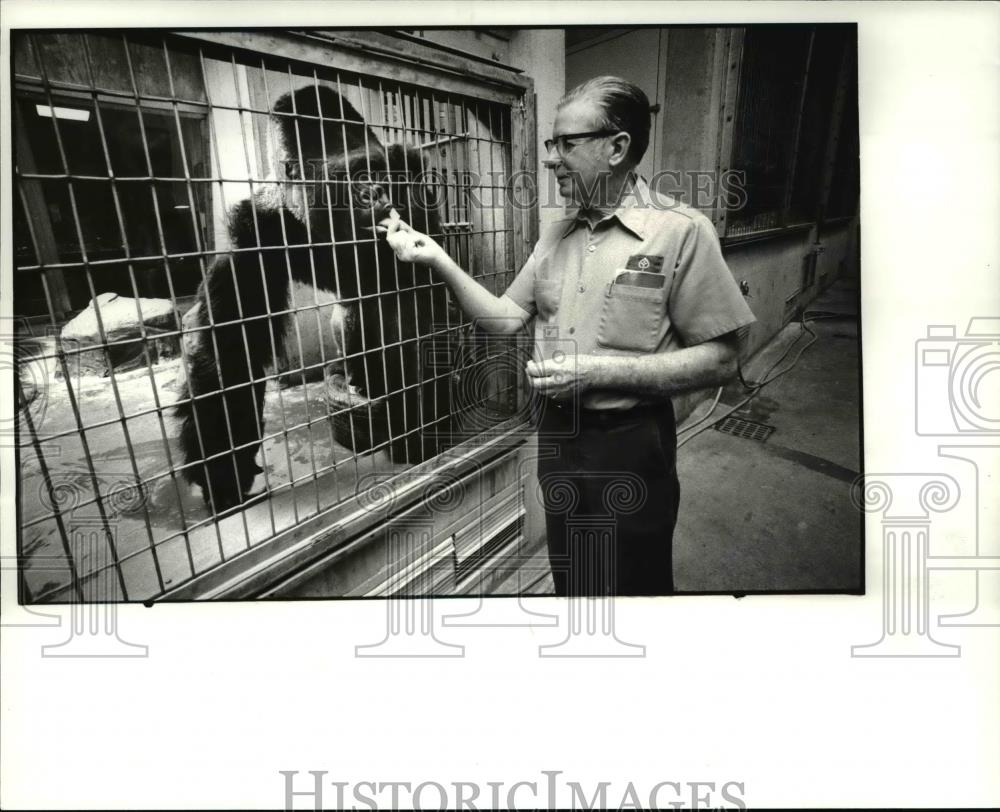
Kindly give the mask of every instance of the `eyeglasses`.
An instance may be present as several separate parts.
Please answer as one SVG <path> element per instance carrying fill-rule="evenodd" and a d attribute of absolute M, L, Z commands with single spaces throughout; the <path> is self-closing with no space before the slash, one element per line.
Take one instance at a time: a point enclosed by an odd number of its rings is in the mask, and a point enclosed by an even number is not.
<path fill-rule="evenodd" d="M 603 137 L 612 135 L 616 135 L 619 131 L 615 130 L 601 130 L 597 131 L 561 135 L 544 141 L 544 145 L 547 152 L 550 152 L 555 147 L 559 155 L 564 155 L 577 145 L 567 142 L 578 139 Z"/>

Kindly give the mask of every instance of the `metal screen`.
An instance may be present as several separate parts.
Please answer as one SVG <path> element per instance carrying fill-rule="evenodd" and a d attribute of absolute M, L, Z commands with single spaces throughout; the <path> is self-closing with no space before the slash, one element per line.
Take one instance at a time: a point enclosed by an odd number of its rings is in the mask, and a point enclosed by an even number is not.
<path fill-rule="evenodd" d="M 829 170 L 831 138 L 839 133 L 839 142 L 849 141 L 837 154 L 836 171 L 832 173 L 833 199 L 827 217 L 852 213 L 852 192 L 857 192 L 857 179 L 851 168 L 857 165 L 857 75 L 845 75 L 842 67 L 856 59 L 856 29 L 852 26 L 833 24 L 812 26 L 748 26 L 743 38 L 741 67 L 732 142 L 732 168 L 744 174 L 746 203 L 728 213 L 727 237 L 744 237 L 786 227 L 814 222 L 823 216 L 825 177 Z"/>
<path fill-rule="evenodd" d="M 860 142 L 858 101 L 856 93 L 848 93 L 843 103 L 840 125 L 832 169 L 832 180 L 829 199 L 824 213 L 827 219 L 852 216 L 856 213 L 860 192 Z M 857 52 L 855 47 L 848 47 L 845 55 L 844 66 L 848 88 L 857 88 L 858 78 Z"/>
<path fill-rule="evenodd" d="M 841 60 L 845 49 L 852 39 L 853 31 L 842 26 L 816 26 L 807 67 L 806 84 L 803 95 L 800 130 L 794 167 L 794 176 L 789 198 L 788 224 L 814 222 L 817 218 L 824 185 L 816 180 L 824 177 L 824 162 L 830 137 Z"/>
<path fill-rule="evenodd" d="M 733 138 L 732 168 L 745 174 L 746 203 L 741 208 L 730 212 L 726 236 L 741 236 L 783 226 L 786 189 L 790 184 L 801 113 L 800 105 L 811 36 L 810 30 L 805 26 L 748 26 L 743 41 L 743 56 Z"/>
<path fill-rule="evenodd" d="M 503 291 L 526 256 L 530 217 L 512 204 L 512 176 L 528 152 L 522 91 L 445 77 L 430 69 L 395 70 L 364 52 L 271 33 L 212 36 L 93 32 L 51 34 L 14 32 L 14 308 L 18 370 L 21 588 L 24 602 L 154 599 L 309 522 L 340 523 L 349 536 L 350 509 L 372 473 L 403 472 L 418 462 L 433 467 L 434 454 L 520 417 L 523 403 L 514 344 L 473 332 L 437 282 L 394 267 L 374 294 L 343 281 L 365 264 L 339 268 L 335 290 L 316 277 L 316 265 L 351 250 L 357 258 L 372 255 L 377 236 L 357 224 L 347 236 L 332 225 L 347 179 L 309 173 L 306 156 L 283 153 L 276 102 L 282 95 L 329 89 L 359 112 L 381 146 L 407 146 L 407 182 L 429 197 L 439 224 L 432 234 L 456 261 L 497 294 Z M 201 358 L 237 354 L 243 369 L 267 368 L 232 385 L 219 378 L 225 401 L 225 454 L 241 448 L 236 420 L 262 422 L 259 440 L 241 445 L 256 455 L 261 472 L 241 503 L 221 510 L 206 504 L 188 475 L 204 467 L 205 459 L 184 460 L 176 406 L 210 399 L 213 393 L 191 397 L 192 373 Z M 260 208 L 270 200 L 281 211 L 306 183 L 317 194 L 301 217 L 305 243 L 233 245 L 229 216 L 240 201 L 250 201 L 258 237 Z M 243 256 L 252 256 L 259 281 L 244 274 L 238 315 L 220 320 L 198 305 L 200 292 L 221 266 L 235 269 Z M 348 330 L 358 317 L 369 320 L 357 355 L 374 358 L 384 379 L 377 398 L 359 395 L 349 376 Z M 275 255 L 287 277 L 287 301 L 268 301 L 266 314 L 246 314 L 246 286 L 270 286 Z M 261 409 L 233 416 L 249 402 L 237 400 L 237 388 L 265 391 Z M 388 329 L 418 307 L 425 308 L 417 330 Z M 410 434 L 420 438 L 420 456 L 397 451 Z M 196 426 L 201 449 L 218 448 L 220 440 Z M 396 397 L 401 415 L 395 423 L 381 414 Z"/>

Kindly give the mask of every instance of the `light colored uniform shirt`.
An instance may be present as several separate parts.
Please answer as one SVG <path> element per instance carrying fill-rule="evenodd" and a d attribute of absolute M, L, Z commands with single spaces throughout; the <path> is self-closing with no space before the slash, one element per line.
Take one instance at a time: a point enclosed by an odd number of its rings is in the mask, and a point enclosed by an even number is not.
<path fill-rule="evenodd" d="M 535 315 L 535 357 L 547 361 L 559 353 L 637 356 L 692 346 L 730 333 L 755 321 L 724 261 L 714 226 L 703 214 L 668 197 L 651 192 L 640 178 L 618 208 L 592 226 L 580 212 L 561 220 L 546 229 L 526 263 L 505 293 L 529 314 Z M 588 409 L 626 409 L 648 402 L 636 395 L 610 390 L 588 390 L 581 402 Z"/>

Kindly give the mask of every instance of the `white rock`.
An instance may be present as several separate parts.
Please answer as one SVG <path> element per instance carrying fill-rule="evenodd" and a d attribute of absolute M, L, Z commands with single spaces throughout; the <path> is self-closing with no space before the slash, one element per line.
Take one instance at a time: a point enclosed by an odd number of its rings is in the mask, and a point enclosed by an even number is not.
<path fill-rule="evenodd" d="M 95 305 L 96 303 L 106 336 L 112 333 L 122 337 L 132 334 L 140 335 L 140 323 L 161 329 L 176 329 L 176 320 L 172 303 L 166 299 L 135 298 L 124 297 L 114 293 L 101 293 L 87 307 L 63 327 L 61 334 L 63 338 L 92 342 L 101 341 Z"/>

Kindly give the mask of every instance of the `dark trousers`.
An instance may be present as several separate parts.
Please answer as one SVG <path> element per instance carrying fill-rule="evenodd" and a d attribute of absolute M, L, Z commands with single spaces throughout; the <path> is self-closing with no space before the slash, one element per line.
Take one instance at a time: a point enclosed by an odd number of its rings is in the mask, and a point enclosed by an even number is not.
<path fill-rule="evenodd" d="M 664 595 L 673 593 L 672 542 L 679 502 L 680 489 L 676 471 L 676 429 L 673 408 L 669 402 L 620 412 L 577 411 L 547 401 L 537 419 L 539 447 L 538 478 L 545 511 L 549 559 L 557 596 L 636 595 Z"/>

